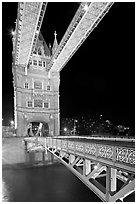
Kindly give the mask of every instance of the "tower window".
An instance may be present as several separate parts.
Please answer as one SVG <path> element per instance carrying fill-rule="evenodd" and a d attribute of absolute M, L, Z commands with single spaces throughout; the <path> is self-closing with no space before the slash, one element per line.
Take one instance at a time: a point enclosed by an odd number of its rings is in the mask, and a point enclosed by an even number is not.
<path fill-rule="evenodd" d="M 49 103 L 48 102 L 44 102 L 44 108 L 49 108 Z"/>
<path fill-rule="evenodd" d="M 34 83 L 34 89 L 42 89 L 42 82 L 36 81 Z"/>
<path fill-rule="evenodd" d="M 24 88 L 28 89 L 28 84 L 27 81 L 24 85 Z"/>
<path fill-rule="evenodd" d="M 37 60 L 33 60 L 33 65 L 36 65 L 37 67 Z"/>
<path fill-rule="evenodd" d="M 34 102 L 34 107 L 42 107 L 42 100 L 38 99 L 35 99 Z"/>
<path fill-rule="evenodd" d="M 32 107 L 32 101 L 28 101 L 28 107 Z"/>
<path fill-rule="evenodd" d="M 43 63 L 43 67 L 46 67 L 46 64 L 44 60 Z"/>
<path fill-rule="evenodd" d="M 42 66 L 42 61 L 39 61 L 39 66 Z"/>
<path fill-rule="evenodd" d="M 47 91 L 50 91 L 50 85 L 47 86 Z"/>

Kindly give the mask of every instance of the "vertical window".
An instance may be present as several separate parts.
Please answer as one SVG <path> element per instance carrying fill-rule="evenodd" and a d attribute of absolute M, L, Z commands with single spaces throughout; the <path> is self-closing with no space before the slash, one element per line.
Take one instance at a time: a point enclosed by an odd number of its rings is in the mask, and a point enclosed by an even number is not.
<path fill-rule="evenodd" d="M 27 81 L 24 85 L 25 88 L 28 89 L 28 84 Z"/>
<path fill-rule="evenodd" d="M 44 108 L 49 108 L 49 103 L 48 102 L 44 102 Z"/>
<path fill-rule="evenodd" d="M 43 61 L 43 67 L 46 67 L 46 63 L 47 62 Z"/>
<path fill-rule="evenodd" d="M 32 107 L 32 101 L 28 101 L 28 107 Z"/>
<path fill-rule="evenodd" d="M 50 85 L 47 86 L 47 91 L 50 91 Z"/>
<path fill-rule="evenodd" d="M 42 61 L 39 61 L 39 66 L 42 66 Z"/>
<path fill-rule="evenodd" d="M 37 60 L 33 60 L 33 65 L 37 65 Z"/>

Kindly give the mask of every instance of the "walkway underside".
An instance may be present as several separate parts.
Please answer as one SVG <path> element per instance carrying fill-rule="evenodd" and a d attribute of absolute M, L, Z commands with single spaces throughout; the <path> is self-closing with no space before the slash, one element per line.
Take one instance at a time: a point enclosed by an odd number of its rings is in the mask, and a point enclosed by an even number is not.
<path fill-rule="evenodd" d="M 112 5 L 114 3 L 110 2 L 87 2 L 82 2 L 79 7 L 67 30 L 60 43 L 58 48 L 55 53 L 49 65 L 48 69 L 54 72 L 57 72 L 62 70 L 62 69 L 86 39 L 102 19 L 108 11 Z"/>
<path fill-rule="evenodd" d="M 134 147 L 125 147 L 109 146 L 105 144 L 102 145 L 98 144 L 94 144 L 94 152 L 93 149 L 93 140 L 89 143 L 80 143 L 78 140 L 74 142 L 52 138 L 46 138 L 38 137 L 40 138 L 27 139 L 26 141 L 34 143 L 33 144 L 32 152 L 33 151 L 37 150 L 38 146 L 41 146 L 46 152 L 48 151 L 55 156 L 68 168 L 86 185 L 103 201 L 109 202 L 122 201 L 126 197 L 135 191 L 135 171 L 134 166 L 135 162 L 134 157 Z M 127 142 L 127 146 L 130 146 L 130 142 Z M 106 158 L 104 152 L 108 152 Z M 109 161 L 112 159 L 113 163 Z M 122 153 L 122 147 L 124 151 Z M 100 156 L 103 159 L 99 159 Z M 86 153 L 88 149 L 88 154 Z M 133 153 L 131 156 L 131 151 Z M 28 150 L 31 151 L 31 148 Z M 119 152 L 119 148 L 121 149 Z M 112 148 L 112 150 L 109 149 Z"/>
<path fill-rule="evenodd" d="M 36 43 L 40 30 L 43 19 L 45 12 L 47 4 L 48 3 L 38 2 L 20 2 L 18 5 L 18 14 L 16 23 L 16 27 L 15 32 L 13 38 L 13 49 L 14 59 L 15 65 L 20 65 L 24 66 L 26 70 L 26 75 L 27 73 L 27 66 L 34 50 L 35 48 Z"/>

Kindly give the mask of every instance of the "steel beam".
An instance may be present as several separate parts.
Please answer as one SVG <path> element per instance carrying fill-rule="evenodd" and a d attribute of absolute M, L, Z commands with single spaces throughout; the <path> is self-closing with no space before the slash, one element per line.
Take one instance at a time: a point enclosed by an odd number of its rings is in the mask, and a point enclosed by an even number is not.
<path fill-rule="evenodd" d="M 84 2 L 82 3 L 81 3 L 79 8 L 70 25 L 67 30 L 52 59 L 48 67 L 48 69 L 54 72 L 60 72 L 65 65 L 79 48 L 85 40 L 98 24 L 111 7 L 113 3 L 111 2 L 87 2 L 89 3 Z"/>
<path fill-rule="evenodd" d="M 105 153 L 106 152 L 102 149 L 108 149 L 105 147 L 99 147 L 98 145 L 98 152 L 94 158 L 94 160 L 90 159 L 91 158 L 88 159 L 85 157 L 87 153 L 91 153 L 95 154 L 95 150 L 91 144 L 86 146 L 80 142 L 80 143 L 76 142 L 76 144 L 71 141 L 71 143 L 67 143 L 67 141 L 61 140 L 59 139 L 60 143 L 59 144 L 61 145 L 58 145 L 58 139 L 52 138 L 48 138 L 44 139 L 42 138 L 38 138 L 37 142 L 44 147 L 51 153 L 55 156 L 75 174 L 82 182 L 86 185 L 103 201 L 110 202 L 114 202 L 118 200 L 122 200 L 127 196 L 133 192 L 135 191 L 135 186 L 134 171 L 130 173 L 129 172 L 127 167 L 127 171 L 121 164 L 121 170 L 114 165 L 114 169 L 110 164 L 109 162 L 110 158 L 115 162 L 120 156 L 119 167 L 121 163 L 121 160 L 126 162 L 128 161 L 127 156 L 125 160 L 125 156 L 124 154 L 120 155 L 119 149 L 115 148 L 111 148 L 115 151 L 115 157 L 110 157 L 110 151 L 106 151 L 109 152 L 109 158 L 107 161 L 107 157 L 105 157 Z M 126 180 L 124 179 L 123 182 L 124 183 L 120 190 L 117 187 L 117 181 L 119 177 L 119 176 L 123 175 Z M 106 187 L 102 184 L 99 182 L 101 182 L 100 178 L 105 176 L 106 178 Z M 106 162 L 104 163 L 98 161 L 98 156 L 102 157 L 101 156 L 105 158 Z M 134 165 L 134 156 L 133 158 L 129 157 L 129 162 L 132 162 L 132 165 Z M 69 152 L 69 147 L 73 153 Z M 128 151 L 123 151 L 126 152 L 126 157 Z M 129 156 L 131 156 L 130 153 L 131 153 L 129 150 Z M 104 175 L 103 171 L 107 172 Z M 33 143 L 35 143 L 35 141 L 33 138 Z M 67 157 L 67 160 L 63 159 Z M 82 168 L 79 167 L 82 165 Z M 85 148 L 88 147 L 88 149 Z M 108 150 L 110 150 L 109 147 Z M 29 140 L 31 139 L 30 137 Z M 46 142 L 47 144 L 44 143 Z M 31 145 L 30 148 L 31 150 Z M 129 168 L 128 164 L 127 165 Z"/>

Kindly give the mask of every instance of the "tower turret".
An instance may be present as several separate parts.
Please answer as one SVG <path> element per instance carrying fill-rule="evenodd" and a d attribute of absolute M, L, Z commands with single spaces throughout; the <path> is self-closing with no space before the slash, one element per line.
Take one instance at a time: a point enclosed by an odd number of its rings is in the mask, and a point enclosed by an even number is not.
<path fill-rule="evenodd" d="M 53 56 L 55 52 L 58 47 L 57 36 L 56 38 L 57 34 L 55 30 L 54 35 L 55 36 L 53 45 L 52 50 L 52 54 Z"/>

